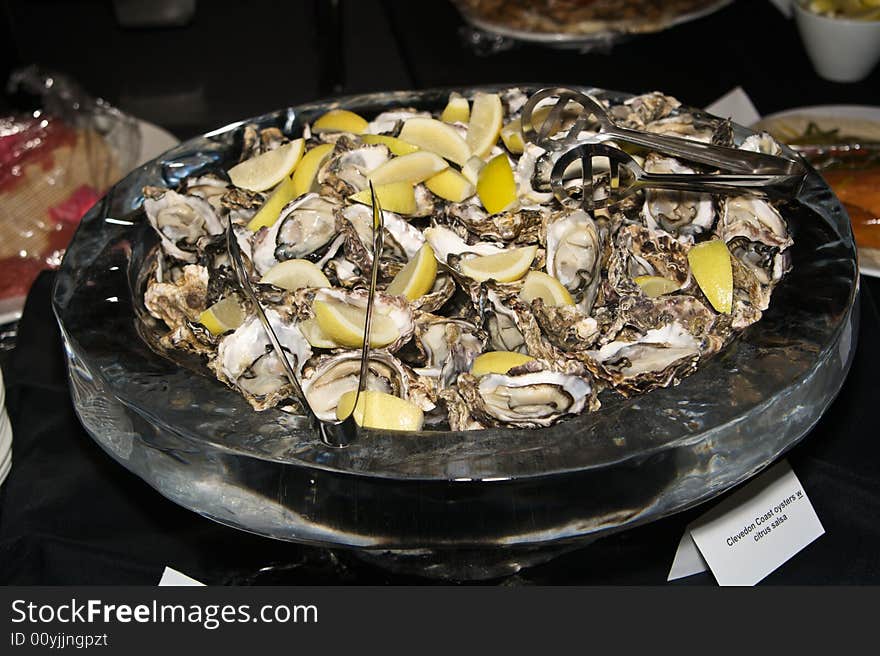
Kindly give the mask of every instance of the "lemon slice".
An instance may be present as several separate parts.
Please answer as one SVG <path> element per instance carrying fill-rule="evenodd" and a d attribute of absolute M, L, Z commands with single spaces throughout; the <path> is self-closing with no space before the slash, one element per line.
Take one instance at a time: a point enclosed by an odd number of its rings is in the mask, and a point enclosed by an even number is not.
<path fill-rule="evenodd" d="M 722 240 L 712 240 L 695 245 L 688 253 L 688 260 L 693 274 L 699 286 L 717 312 L 730 313 L 732 308 L 733 283 L 732 272 L 732 265 L 728 248 Z"/>
<path fill-rule="evenodd" d="M 348 110 L 340 109 L 335 109 L 327 112 L 317 119 L 312 125 L 312 131 L 317 132 L 346 132 L 356 134 L 361 134 L 367 129 L 368 123 L 364 118 L 355 113 Z"/>
<path fill-rule="evenodd" d="M 518 352 L 502 351 L 491 351 L 482 354 L 476 357 L 472 365 L 470 373 L 474 376 L 479 377 L 490 373 L 507 374 L 509 370 L 515 367 L 520 366 L 535 359 L 532 357 Z"/>
<path fill-rule="evenodd" d="M 513 173 L 506 154 L 501 154 L 489 161 L 479 174 L 476 187 L 477 193 L 485 209 L 491 214 L 501 212 L 517 200 L 517 189 Z"/>
<path fill-rule="evenodd" d="M 372 390 L 365 390 L 358 395 L 356 390 L 350 390 L 341 396 L 337 405 L 336 413 L 339 420 L 345 419 L 354 412 L 355 422 L 361 427 L 383 430 L 408 431 L 420 431 L 424 422 L 424 415 L 422 410 L 417 406 L 407 401 L 383 392 Z M 357 408 L 353 407 L 357 396 Z"/>
<path fill-rule="evenodd" d="M 399 138 L 386 135 L 363 134 L 361 138 L 364 143 L 371 145 L 378 144 L 385 145 L 389 149 L 391 153 L 398 156 L 412 153 L 419 150 L 418 146 L 406 142 Z"/>
<path fill-rule="evenodd" d="M 399 138 L 404 141 L 415 145 L 422 149 L 435 153 L 440 156 L 462 166 L 471 156 L 471 149 L 455 128 L 448 124 L 431 118 L 415 117 L 406 121 L 400 131 Z"/>
<path fill-rule="evenodd" d="M 472 196 L 475 190 L 475 186 L 463 175 L 452 168 L 448 168 L 426 180 L 425 185 L 431 192 L 440 197 L 453 202 L 461 202 Z"/>
<path fill-rule="evenodd" d="M 367 310 L 342 303 L 331 301 L 323 301 L 315 300 L 312 305 L 317 323 L 324 335 L 330 340 L 347 347 L 354 348 L 363 346 L 364 327 Z M 399 338 L 400 334 L 391 318 L 374 311 L 370 337 L 370 346 L 376 348 L 386 346 Z"/>
<path fill-rule="evenodd" d="M 296 197 L 294 180 L 289 177 L 285 177 L 281 183 L 274 189 L 268 199 L 249 222 L 247 227 L 254 232 L 265 226 L 272 226 L 278 218 L 283 207 L 291 200 Z"/>
<path fill-rule="evenodd" d="M 386 289 L 387 294 L 404 296 L 411 301 L 418 299 L 428 293 L 433 287 L 437 272 L 437 264 L 434 252 L 430 245 L 426 243 L 421 248 L 414 258 L 400 270 Z"/>
<path fill-rule="evenodd" d="M 283 145 L 275 149 L 249 159 L 234 166 L 228 172 L 230 179 L 235 186 L 258 192 L 267 190 L 282 182 L 285 177 L 289 176 L 300 160 L 304 149 L 304 140 L 300 138 Z"/>
<path fill-rule="evenodd" d="M 680 285 L 675 281 L 658 276 L 644 275 L 646 276 L 639 276 L 633 279 L 648 297 L 654 298 L 680 290 Z"/>
<path fill-rule="evenodd" d="M 537 298 L 541 298 L 547 306 L 574 305 L 574 301 L 567 289 L 555 278 L 546 273 L 539 271 L 529 271 L 525 278 L 523 285 L 519 295 L 523 300 L 530 302 Z"/>
<path fill-rule="evenodd" d="M 414 187 L 410 182 L 396 182 L 388 184 L 373 186 L 382 210 L 402 214 L 413 214 L 417 208 Z M 372 206 L 371 190 L 367 188 L 350 196 L 351 200 Z"/>
<path fill-rule="evenodd" d="M 291 259 L 279 263 L 271 267 L 259 282 L 273 285 L 291 291 L 302 288 L 323 288 L 331 286 L 329 281 L 319 267 L 310 261 L 302 259 Z"/>
<path fill-rule="evenodd" d="M 500 134 L 502 140 L 507 150 L 513 154 L 522 154 L 525 146 L 522 134 L 521 125 L 521 121 L 519 118 L 513 120 L 502 128 Z"/>
<path fill-rule="evenodd" d="M 339 348 L 341 345 L 329 338 L 321 329 L 315 318 L 310 318 L 300 323 L 299 328 L 306 340 L 312 347 L 328 349 Z"/>
<path fill-rule="evenodd" d="M 204 326 L 214 335 L 219 335 L 237 328 L 242 324 L 245 318 L 245 314 L 235 297 L 230 296 L 219 301 L 201 313 L 197 321 Z"/>
<path fill-rule="evenodd" d="M 486 165 L 486 162 L 482 159 L 473 155 L 462 167 L 461 170 L 462 175 L 472 184 L 476 186 L 478 182 L 479 174 Z"/>
<path fill-rule="evenodd" d="M 510 282 L 520 279 L 527 272 L 537 253 L 537 246 L 532 246 L 512 249 L 492 255 L 478 256 L 462 261 L 460 265 L 461 272 L 467 276 L 480 282 L 492 279 L 501 282 Z"/>
<path fill-rule="evenodd" d="M 470 109 L 468 100 L 456 92 L 451 93 L 447 104 L 440 116 L 440 120 L 446 123 L 468 123 L 470 116 Z"/>
<path fill-rule="evenodd" d="M 425 151 L 418 151 L 413 153 L 393 158 L 378 167 L 368 174 L 368 178 L 376 185 L 381 185 L 399 182 L 407 182 L 411 184 L 419 183 L 447 168 L 448 164 L 443 158 L 431 152 Z"/>
<path fill-rule="evenodd" d="M 294 198 L 298 197 L 313 190 L 314 183 L 320 168 L 333 151 L 334 144 L 323 144 L 314 147 L 305 153 L 294 171 L 292 178 Z"/>
<path fill-rule="evenodd" d="M 503 115 L 503 109 L 500 97 L 496 94 L 477 93 L 474 98 L 471 113 L 466 142 L 472 152 L 479 157 L 486 157 L 495 145 L 502 127 Z"/>

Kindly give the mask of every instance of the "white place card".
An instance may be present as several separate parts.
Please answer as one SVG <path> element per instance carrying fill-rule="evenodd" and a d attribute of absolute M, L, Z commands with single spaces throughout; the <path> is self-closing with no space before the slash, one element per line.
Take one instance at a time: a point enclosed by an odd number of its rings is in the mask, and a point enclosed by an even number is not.
<path fill-rule="evenodd" d="M 703 571 L 700 562 L 692 552 L 696 549 L 720 585 L 755 585 L 817 538 L 824 534 L 824 530 L 801 484 L 787 462 L 782 461 L 727 498 L 689 527 L 681 542 L 669 576 L 669 580 Z"/>
<path fill-rule="evenodd" d="M 166 566 L 159 582 L 157 586 L 204 586 L 204 584 L 178 571 Z"/>
<path fill-rule="evenodd" d="M 737 86 L 720 98 L 706 107 L 705 110 L 710 113 L 723 118 L 728 118 L 734 122 L 744 126 L 750 126 L 760 120 L 761 116 L 748 95 L 742 87 Z"/>

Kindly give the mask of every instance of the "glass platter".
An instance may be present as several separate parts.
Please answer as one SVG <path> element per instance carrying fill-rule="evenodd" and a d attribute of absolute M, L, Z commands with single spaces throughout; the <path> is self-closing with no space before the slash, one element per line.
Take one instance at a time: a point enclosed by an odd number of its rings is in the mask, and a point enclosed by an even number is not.
<path fill-rule="evenodd" d="M 800 198 L 783 209 L 794 235 L 793 270 L 776 289 L 766 315 L 728 348 L 674 387 L 627 399 L 605 392 L 601 409 L 541 430 L 516 429 L 408 434 L 367 431 L 357 443 L 342 449 L 325 446 L 300 418 L 274 410 L 256 413 L 241 396 L 209 375 L 199 361 L 157 354 L 152 321 L 142 304 L 144 266 L 159 242 L 140 210 L 143 185 L 172 185 L 185 176 L 236 162 L 244 121 L 183 143 L 129 174 L 85 217 L 67 253 L 53 289 L 53 305 L 65 342 L 73 400 L 84 427 L 111 456 L 171 500 L 221 523 L 272 538 L 356 550 L 358 554 L 395 570 L 462 579 L 494 577 L 548 558 L 603 535 L 657 519 L 706 501 L 764 468 L 808 433 L 840 389 L 856 346 L 858 278 L 856 253 L 847 215 L 820 176 L 812 170 Z M 370 117 L 390 106 L 408 105 L 436 111 L 445 105 L 449 89 L 352 96 L 286 109 L 246 121 L 298 136 L 304 123 L 337 105 Z M 584 91 L 622 100 L 628 95 L 583 87 Z M 738 141 L 752 132 L 736 126 Z"/>

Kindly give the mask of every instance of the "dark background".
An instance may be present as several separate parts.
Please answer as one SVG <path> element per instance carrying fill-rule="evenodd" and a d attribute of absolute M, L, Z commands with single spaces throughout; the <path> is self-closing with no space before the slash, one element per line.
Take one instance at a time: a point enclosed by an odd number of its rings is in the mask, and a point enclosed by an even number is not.
<path fill-rule="evenodd" d="M 241 118 L 335 93 L 509 82 L 586 84 L 632 92 L 660 89 L 698 107 L 741 84 L 762 114 L 799 106 L 822 104 L 878 104 L 880 68 L 859 84 L 838 84 L 820 80 L 809 64 L 794 25 L 764 0 L 740 0 L 714 15 L 658 34 L 635 38 L 606 52 L 584 54 L 519 44 L 494 54 L 480 54 L 467 44 L 468 28 L 452 5 L 445 1 L 372 0 L 325 2 L 199 0 L 195 17 L 183 27 L 139 29 L 120 27 L 109 1 L 5 0 L 0 30 L 0 76 L 31 62 L 71 75 L 97 96 L 185 138 Z M 107 457 L 81 429 L 69 401 L 61 346 L 49 305 L 50 274 L 43 274 L 32 291 L 21 324 L 17 348 L 2 360 L 14 433 L 13 471 L 0 493 L 0 583 L 46 584 L 89 583 L 155 584 L 166 564 L 209 583 L 373 584 L 422 582 L 366 566 L 351 554 L 275 542 L 223 528 L 170 503 Z M 880 580 L 880 450 L 876 407 L 880 407 L 878 281 L 862 277 L 862 326 L 855 363 L 844 389 L 817 428 L 788 455 L 827 532 L 766 580 L 768 584 L 877 584 Z M 663 584 L 684 526 L 706 509 L 700 508 L 599 542 L 505 580 L 501 584 Z M 703 573 L 677 584 L 712 584 L 712 576 Z M 6 107 L 25 108 L 28 98 L 5 97 Z"/>

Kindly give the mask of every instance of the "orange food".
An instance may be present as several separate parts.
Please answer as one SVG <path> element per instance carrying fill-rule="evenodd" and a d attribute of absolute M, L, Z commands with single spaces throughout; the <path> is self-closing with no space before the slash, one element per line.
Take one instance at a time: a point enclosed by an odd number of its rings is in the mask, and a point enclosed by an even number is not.
<path fill-rule="evenodd" d="M 880 166 L 861 170 L 840 169 L 822 172 L 824 177 L 847 210 L 851 220 L 856 242 L 861 247 L 880 249 Z"/>

